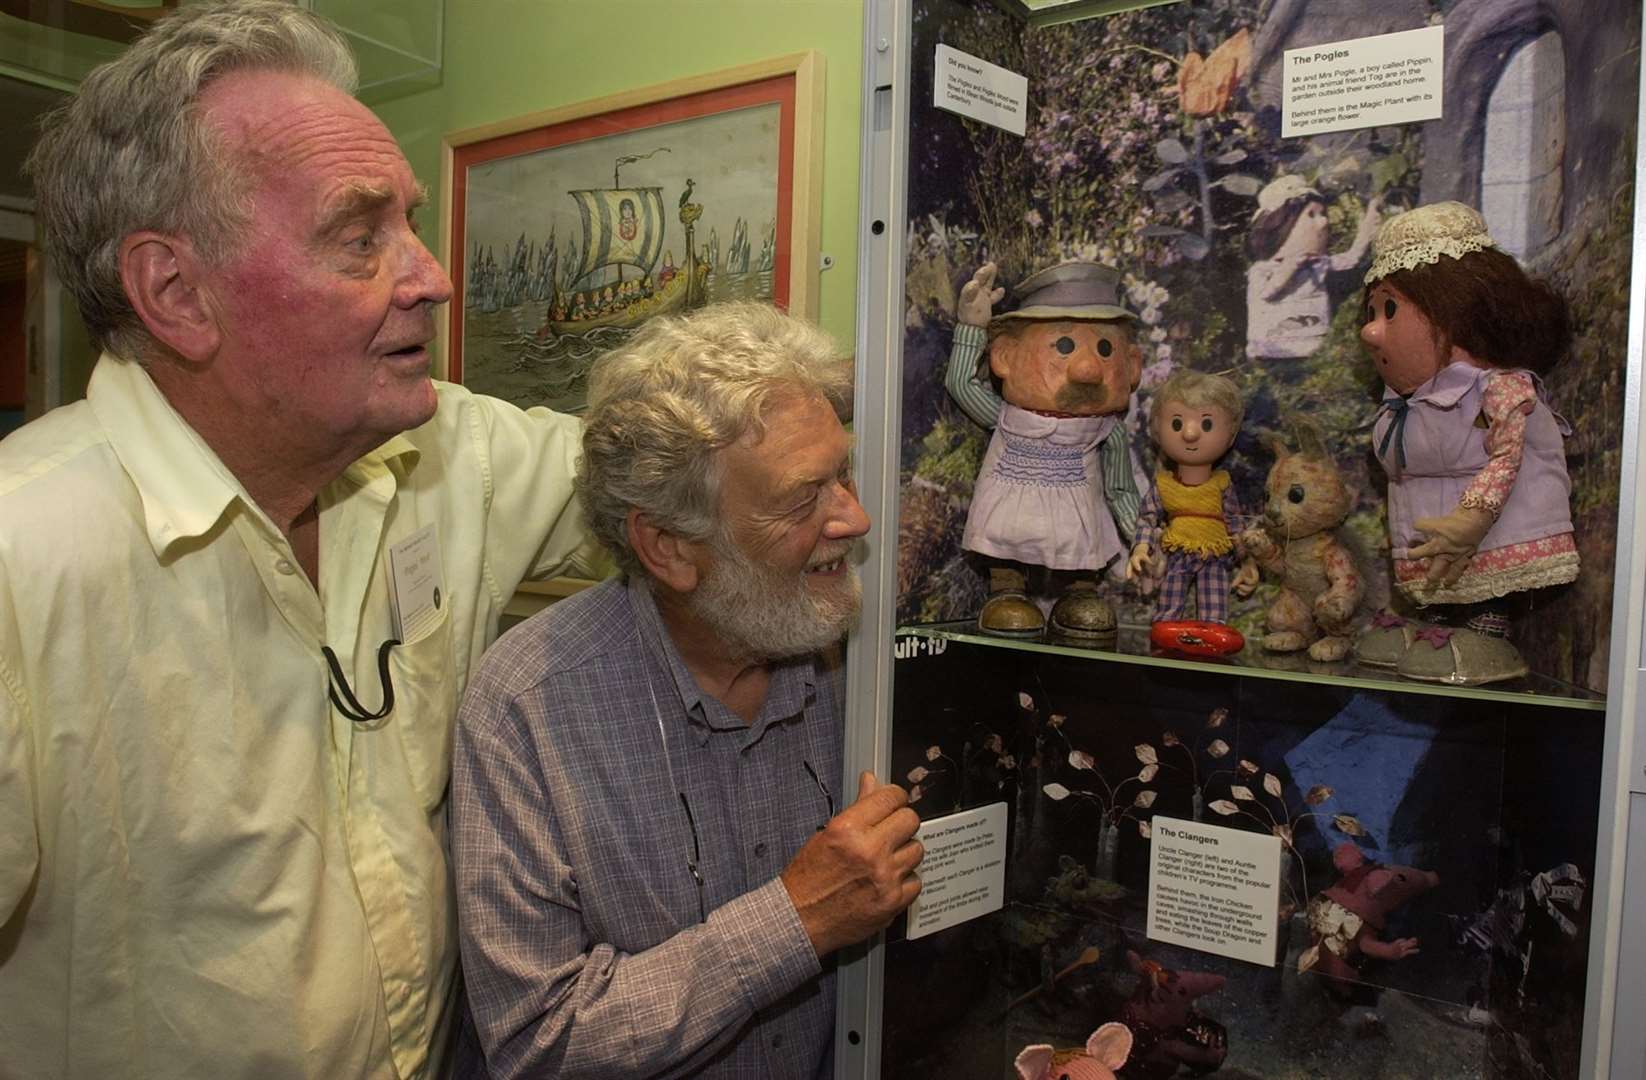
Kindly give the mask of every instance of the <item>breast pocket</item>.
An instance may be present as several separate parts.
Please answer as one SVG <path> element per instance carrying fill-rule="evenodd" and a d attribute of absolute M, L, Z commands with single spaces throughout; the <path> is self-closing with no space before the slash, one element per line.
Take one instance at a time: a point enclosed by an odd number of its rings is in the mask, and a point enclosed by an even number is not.
<path fill-rule="evenodd" d="M 456 700 L 457 679 L 452 648 L 451 604 L 447 604 L 437 623 L 417 640 L 404 643 L 391 651 L 391 671 L 396 699 L 390 722 L 398 732 L 413 787 L 425 810 L 431 813 L 443 802 L 449 779 Z"/>

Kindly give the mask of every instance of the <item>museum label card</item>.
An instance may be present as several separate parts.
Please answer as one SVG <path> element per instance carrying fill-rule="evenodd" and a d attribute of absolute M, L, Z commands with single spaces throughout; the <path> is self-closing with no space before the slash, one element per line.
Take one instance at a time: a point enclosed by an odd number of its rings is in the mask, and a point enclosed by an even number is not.
<path fill-rule="evenodd" d="M 1437 25 L 1406 31 L 1284 51 L 1282 136 L 1289 138 L 1345 130 L 1438 119 L 1442 116 L 1443 26 Z"/>
<path fill-rule="evenodd" d="M 1276 965 L 1281 840 L 1277 836 L 1158 816 L 1153 819 L 1146 934 L 1148 938 L 1271 967 Z"/>
<path fill-rule="evenodd" d="M 1027 77 L 939 43 L 936 47 L 933 106 L 1001 128 L 1020 137 L 1026 132 Z"/>
<path fill-rule="evenodd" d="M 1006 803 L 1000 802 L 923 822 L 916 834 L 925 850 L 918 874 L 923 887 L 908 911 L 906 937 L 913 940 L 1000 909 L 1003 905 L 1007 816 Z"/>
<path fill-rule="evenodd" d="M 390 547 L 388 554 L 390 593 L 395 635 L 402 643 L 418 640 L 437 620 L 443 602 L 439 546 L 435 525 L 431 523 Z"/>

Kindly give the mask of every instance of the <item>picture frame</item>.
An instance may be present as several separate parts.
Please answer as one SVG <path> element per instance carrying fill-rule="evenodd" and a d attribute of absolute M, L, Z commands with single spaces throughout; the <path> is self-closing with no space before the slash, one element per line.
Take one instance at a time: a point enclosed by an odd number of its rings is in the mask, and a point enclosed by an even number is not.
<path fill-rule="evenodd" d="M 672 81 L 450 133 L 443 139 L 441 255 L 454 283 L 454 297 L 445 308 L 439 376 L 522 405 L 581 411 L 588 364 L 629 337 L 649 318 L 729 298 L 766 299 L 801 317 L 816 317 L 819 268 L 824 58 L 813 50 Z"/>
<path fill-rule="evenodd" d="M 631 335 L 649 317 L 732 296 L 771 300 L 799 317 L 816 318 L 819 279 L 824 71 L 821 52 L 803 51 L 451 132 L 442 139 L 440 256 L 454 283 L 453 299 L 439 309 L 437 376 L 527 407 L 541 405 L 576 413 L 583 407 L 588 365 Z M 512 603 L 518 618 L 594 582 L 562 578 L 523 583 Z M 577 295 L 603 294 L 611 277 L 614 296 L 630 281 L 631 301 L 613 304 L 606 317 L 573 318 Z M 585 282 L 584 258 L 591 249 L 616 256 L 617 272 L 603 264 L 599 286 Z M 633 200 L 633 236 L 625 236 L 623 199 Z M 702 273 L 682 274 L 687 262 L 708 264 Z"/>

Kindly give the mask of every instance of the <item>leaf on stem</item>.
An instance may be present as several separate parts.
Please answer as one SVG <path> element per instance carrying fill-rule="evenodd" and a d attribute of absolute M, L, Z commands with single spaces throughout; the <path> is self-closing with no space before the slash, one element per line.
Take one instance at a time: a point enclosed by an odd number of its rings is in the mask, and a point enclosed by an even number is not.
<path fill-rule="evenodd" d="M 1175 138 L 1167 138 L 1157 142 L 1155 148 L 1158 158 L 1167 165 L 1181 165 L 1188 161 L 1189 153 L 1187 149 L 1181 141 Z"/>
<path fill-rule="evenodd" d="M 1333 826 L 1345 834 L 1356 837 L 1363 837 L 1367 835 L 1366 830 L 1355 817 L 1345 814 L 1333 815 Z"/>

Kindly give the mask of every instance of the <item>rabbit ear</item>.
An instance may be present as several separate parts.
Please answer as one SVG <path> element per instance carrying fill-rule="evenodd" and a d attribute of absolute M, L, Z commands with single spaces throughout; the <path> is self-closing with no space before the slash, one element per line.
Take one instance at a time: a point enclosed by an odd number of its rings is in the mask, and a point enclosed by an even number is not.
<path fill-rule="evenodd" d="M 1301 414 L 1295 414 L 1289 418 L 1300 453 L 1307 457 L 1330 459 L 1330 455 L 1322 429 L 1314 420 Z"/>
<path fill-rule="evenodd" d="M 1259 436 L 1259 442 L 1278 462 L 1291 454 L 1287 441 L 1282 435 L 1274 432 L 1266 432 Z"/>

